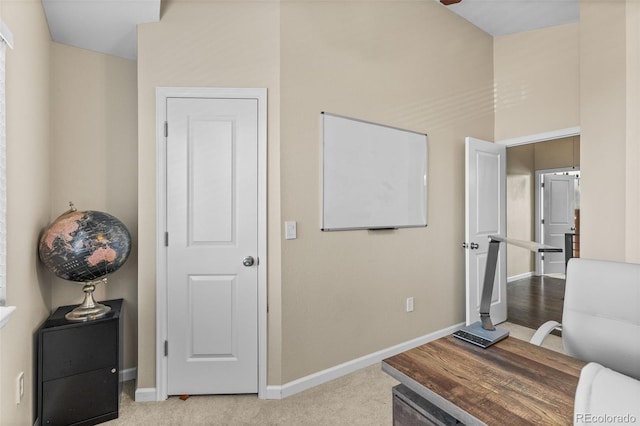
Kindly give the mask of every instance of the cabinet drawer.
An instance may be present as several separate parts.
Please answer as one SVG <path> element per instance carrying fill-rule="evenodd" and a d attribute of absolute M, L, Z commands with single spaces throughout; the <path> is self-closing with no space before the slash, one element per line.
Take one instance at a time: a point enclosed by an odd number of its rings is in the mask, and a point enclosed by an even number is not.
<path fill-rule="evenodd" d="M 101 418 L 102 422 L 110 418 L 117 418 L 118 410 L 118 385 L 119 375 L 116 368 L 107 368 L 49 381 L 43 383 L 42 425 L 71 425 L 82 422 L 82 424 L 92 424 L 91 419 Z"/>
<path fill-rule="evenodd" d="M 102 321 L 94 324 L 70 327 L 56 330 L 53 332 L 45 331 L 42 336 L 42 366 L 43 382 L 102 368 L 118 368 L 118 331 L 117 322 L 111 321 Z"/>

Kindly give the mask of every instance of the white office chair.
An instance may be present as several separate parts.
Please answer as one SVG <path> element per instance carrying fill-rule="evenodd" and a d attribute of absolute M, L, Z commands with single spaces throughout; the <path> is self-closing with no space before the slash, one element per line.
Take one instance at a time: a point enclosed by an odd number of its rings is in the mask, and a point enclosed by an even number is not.
<path fill-rule="evenodd" d="M 587 364 L 581 371 L 579 381 L 576 392 L 574 408 L 574 426 L 599 424 L 616 425 L 626 425 L 636 423 L 640 416 L 640 381 L 614 371 L 594 362 Z"/>
<path fill-rule="evenodd" d="M 561 327 L 564 349 L 566 354 L 588 362 L 595 362 L 618 372 L 640 380 L 640 264 L 625 263 L 574 258 L 569 261 L 567 269 L 562 325 L 554 321 L 548 321 L 539 328 L 531 339 L 531 343 L 540 345 L 546 336 L 555 328 Z"/>

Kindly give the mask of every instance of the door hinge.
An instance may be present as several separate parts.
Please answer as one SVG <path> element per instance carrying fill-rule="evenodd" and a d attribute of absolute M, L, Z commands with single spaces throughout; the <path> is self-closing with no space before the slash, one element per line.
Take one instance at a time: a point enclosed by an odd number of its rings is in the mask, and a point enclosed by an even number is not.
<path fill-rule="evenodd" d="M 165 232 L 165 236 L 164 241 L 165 247 L 168 247 L 169 237 L 168 232 Z"/>
<path fill-rule="evenodd" d="M 167 357 L 168 355 L 168 340 L 165 340 L 164 343 L 164 356 Z"/>
<path fill-rule="evenodd" d="M 544 218 L 543 220 L 542 218 L 541 223 L 544 224 L 545 222 Z"/>
<path fill-rule="evenodd" d="M 164 123 L 164 136 L 167 137 L 168 137 L 168 123 L 166 120 Z"/>

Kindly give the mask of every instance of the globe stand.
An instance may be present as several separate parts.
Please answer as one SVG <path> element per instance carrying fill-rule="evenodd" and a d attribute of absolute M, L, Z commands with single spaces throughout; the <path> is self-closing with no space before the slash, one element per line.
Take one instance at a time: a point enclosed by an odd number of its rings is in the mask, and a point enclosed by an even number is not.
<path fill-rule="evenodd" d="M 70 321 L 88 321 L 98 319 L 104 317 L 111 309 L 110 307 L 99 303 L 95 302 L 93 295 L 95 289 L 95 285 L 101 282 L 106 283 L 108 279 L 104 278 L 100 280 L 86 283 L 83 287 L 83 290 L 85 294 L 83 302 L 71 311 L 66 314 L 65 318 Z"/>

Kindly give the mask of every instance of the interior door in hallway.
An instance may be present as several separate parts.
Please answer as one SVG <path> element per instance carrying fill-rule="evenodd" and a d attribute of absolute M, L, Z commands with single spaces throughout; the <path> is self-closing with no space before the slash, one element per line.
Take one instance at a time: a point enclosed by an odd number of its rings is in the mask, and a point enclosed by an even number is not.
<path fill-rule="evenodd" d="M 468 137 L 466 138 L 465 227 L 466 299 L 466 321 L 467 325 L 479 320 L 479 308 L 482 292 L 485 269 L 489 246 L 489 236 L 494 235 L 506 237 L 506 146 Z M 505 321 L 507 316 L 506 277 L 506 247 L 501 243 L 498 258 L 490 311 L 492 322 L 496 324 Z"/>
<path fill-rule="evenodd" d="M 574 208 L 575 186 L 575 176 L 571 175 L 557 174 L 543 174 L 543 243 L 557 247 L 564 247 L 564 237 L 565 233 L 571 233 L 575 231 L 575 212 Z M 543 260 L 543 274 L 566 273 L 564 253 L 544 253 Z"/>
<path fill-rule="evenodd" d="M 258 389 L 258 325 L 257 252 L 258 246 L 258 105 L 255 99 L 168 98 L 167 103 L 167 243 L 167 390 L 169 395 L 185 394 L 256 393 Z"/>

